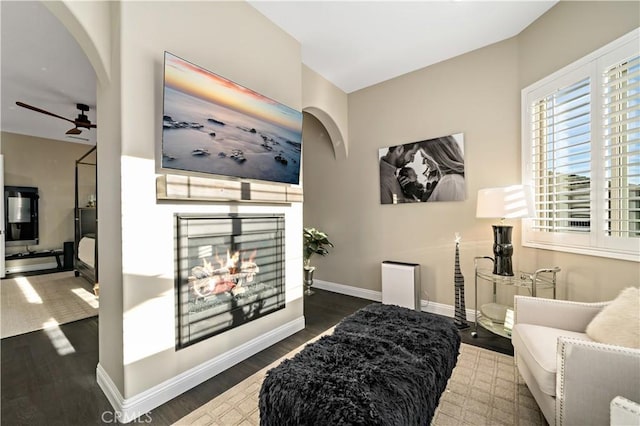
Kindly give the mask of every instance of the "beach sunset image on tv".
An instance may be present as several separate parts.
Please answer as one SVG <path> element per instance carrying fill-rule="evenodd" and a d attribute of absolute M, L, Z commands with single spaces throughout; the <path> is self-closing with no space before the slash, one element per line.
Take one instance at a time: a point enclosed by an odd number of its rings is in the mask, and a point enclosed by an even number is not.
<path fill-rule="evenodd" d="M 165 51 L 164 72 L 164 101 L 162 151 L 162 168 L 292 184 L 299 184 L 302 138 L 302 113 L 206 70 Z"/>

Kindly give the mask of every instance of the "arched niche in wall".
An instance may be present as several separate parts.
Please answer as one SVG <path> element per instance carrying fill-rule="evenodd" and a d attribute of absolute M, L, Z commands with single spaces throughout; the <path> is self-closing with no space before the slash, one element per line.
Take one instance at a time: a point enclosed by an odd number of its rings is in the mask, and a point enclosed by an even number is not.
<path fill-rule="evenodd" d="M 335 158 L 339 160 L 347 158 L 347 152 L 345 142 L 344 144 L 345 138 L 336 123 L 330 115 L 321 109 L 316 107 L 305 107 L 302 112 L 310 114 L 318 120 L 324 127 L 328 136 L 334 152 Z"/>
<path fill-rule="evenodd" d="M 64 26 L 76 40 L 94 69 L 98 81 L 102 84 L 108 84 L 110 77 L 109 55 L 111 34 L 109 17 L 110 17 L 109 2 L 82 2 L 60 1 L 53 1 L 49 2 L 43 2 L 53 15 L 57 17 Z"/>

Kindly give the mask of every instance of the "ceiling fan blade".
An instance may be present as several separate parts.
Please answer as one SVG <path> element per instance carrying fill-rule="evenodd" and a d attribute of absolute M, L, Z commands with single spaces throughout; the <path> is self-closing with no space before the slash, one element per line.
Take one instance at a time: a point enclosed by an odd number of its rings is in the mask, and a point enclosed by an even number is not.
<path fill-rule="evenodd" d="M 66 134 L 71 135 L 77 135 L 82 133 L 82 131 L 76 127 L 67 131 Z"/>
<path fill-rule="evenodd" d="M 47 111 L 34 106 L 29 105 L 19 101 L 15 103 L 19 106 L 44 114 L 58 118 L 68 121 L 75 124 L 75 121 Z"/>

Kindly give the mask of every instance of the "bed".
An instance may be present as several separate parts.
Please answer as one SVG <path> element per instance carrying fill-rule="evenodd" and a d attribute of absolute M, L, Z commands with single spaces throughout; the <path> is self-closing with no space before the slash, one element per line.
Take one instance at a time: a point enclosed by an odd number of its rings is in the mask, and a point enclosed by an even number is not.
<path fill-rule="evenodd" d="M 84 264 L 87 267 L 95 269 L 95 234 L 87 234 L 82 236 L 79 242 L 78 247 L 78 260 Z"/>
<path fill-rule="evenodd" d="M 97 265 L 98 261 L 97 242 L 97 211 L 95 203 L 91 206 L 84 207 L 80 207 L 79 196 L 79 185 L 86 187 L 87 182 L 79 182 L 79 175 L 78 170 L 79 166 L 90 166 L 95 170 L 96 163 L 85 160 L 87 157 L 95 153 L 96 147 L 92 147 L 86 154 L 76 161 L 75 186 L 75 241 L 74 272 L 76 277 L 82 276 L 94 285 L 94 290 L 97 296 L 98 282 Z"/>
<path fill-rule="evenodd" d="M 78 208 L 76 211 L 76 218 L 77 222 L 76 231 L 76 253 L 74 265 L 76 276 L 82 276 L 92 283 L 97 283 L 96 265 L 97 257 L 96 230 L 96 208 Z"/>

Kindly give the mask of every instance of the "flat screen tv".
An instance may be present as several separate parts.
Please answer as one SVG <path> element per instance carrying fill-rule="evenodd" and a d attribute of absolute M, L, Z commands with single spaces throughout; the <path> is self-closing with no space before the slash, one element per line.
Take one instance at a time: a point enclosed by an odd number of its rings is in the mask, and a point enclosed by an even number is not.
<path fill-rule="evenodd" d="M 5 242 L 6 246 L 35 245 L 39 244 L 39 234 L 38 203 L 39 199 L 38 188 L 32 187 L 10 186 L 4 186 L 5 226 Z"/>
<path fill-rule="evenodd" d="M 186 172 L 196 172 L 221 176 L 293 184 L 299 183 L 302 142 L 302 113 L 182 59 L 165 51 L 164 61 L 163 127 L 162 138 L 162 168 Z"/>

